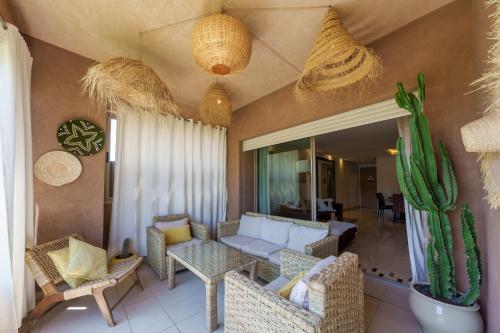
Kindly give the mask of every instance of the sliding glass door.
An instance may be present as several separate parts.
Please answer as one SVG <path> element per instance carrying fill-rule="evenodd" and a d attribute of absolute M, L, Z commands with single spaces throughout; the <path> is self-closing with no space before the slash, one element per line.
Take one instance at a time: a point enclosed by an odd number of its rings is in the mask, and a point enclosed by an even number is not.
<path fill-rule="evenodd" d="M 311 185 L 311 140 L 308 138 L 261 148 L 258 151 L 258 211 L 261 213 L 274 215 L 308 220 L 312 219 L 312 208 Z"/>

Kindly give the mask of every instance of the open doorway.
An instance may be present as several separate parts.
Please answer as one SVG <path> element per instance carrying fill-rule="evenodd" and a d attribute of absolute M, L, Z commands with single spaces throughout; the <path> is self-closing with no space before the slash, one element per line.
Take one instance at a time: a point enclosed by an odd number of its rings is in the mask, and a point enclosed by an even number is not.
<path fill-rule="evenodd" d="M 403 204 L 396 176 L 395 163 L 395 143 L 398 136 L 397 119 L 392 119 L 316 136 L 317 182 L 317 220 L 332 221 L 333 232 L 339 235 L 339 250 L 358 253 L 362 269 L 365 273 L 403 283 L 411 281 L 411 272 Z M 323 213 L 329 204 L 342 208 L 342 213 L 329 216 Z M 324 171 L 323 160 L 328 160 L 333 171 L 332 180 L 325 176 Z"/>

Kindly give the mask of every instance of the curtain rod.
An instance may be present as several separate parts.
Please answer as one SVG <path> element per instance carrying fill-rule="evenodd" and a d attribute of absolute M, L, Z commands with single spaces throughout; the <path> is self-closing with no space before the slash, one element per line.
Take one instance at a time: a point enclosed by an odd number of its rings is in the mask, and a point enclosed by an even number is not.
<path fill-rule="evenodd" d="M 7 30 L 8 28 L 7 24 L 6 23 L 2 17 L 0 15 L 0 22 L 4 30 Z"/>

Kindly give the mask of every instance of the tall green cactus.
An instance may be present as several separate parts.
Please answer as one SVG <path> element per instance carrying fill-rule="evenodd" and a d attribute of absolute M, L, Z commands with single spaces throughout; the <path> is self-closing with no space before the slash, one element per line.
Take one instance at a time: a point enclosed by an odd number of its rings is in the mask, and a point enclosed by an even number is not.
<path fill-rule="evenodd" d="M 447 215 L 447 211 L 454 210 L 457 196 L 457 184 L 453 169 L 446 147 L 443 143 L 439 143 L 439 149 L 441 164 L 441 173 L 439 178 L 435 156 L 427 119 L 423 112 L 423 104 L 425 100 L 425 87 L 424 76 L 420 73 L 417 78 L 418 86 L 418 97 L 412 93 L 406 91 L 401 83 L 397 84 L 398 91 L 395 96 L 397 104 L 411 113 L 409 124 L 411 140 L 411 156 L 407 159 L 403 137 L 397 140 L 398 154 L 396 158 L 397 176 L 402 193 L 407 201 L 416 209 L 428 212 L 429 233 L 431 237 L 427 249 L 427 265 L 432 296 L 436 298 L 457 299 L 458 295 L 455 282 L 455 265 L 452 252 L 453 248 L 453 242 L 450 222 Z M 469 277 L 470 289 L 466 294 L 459 298 L 460 304 L 467 305 L 473 304 L 479 296 L 481 277 L 481 268 L 479 251 L 474 230 L 474 218 L 468 206 L 464 205 L 461 211 L 462 234 L 467 254 L 467 269 Z"/>

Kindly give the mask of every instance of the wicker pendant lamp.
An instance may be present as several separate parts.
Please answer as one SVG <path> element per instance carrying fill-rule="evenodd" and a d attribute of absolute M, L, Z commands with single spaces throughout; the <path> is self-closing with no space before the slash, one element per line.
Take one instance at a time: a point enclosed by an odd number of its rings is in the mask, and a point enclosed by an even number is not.
<path fill-rule="evenodd" d="M 221 84 L 217 83 L 211 85 L 208 89 L 207 93 L 200 107 L 200 115 L 202 123 L 217 126 L 227 127 L 230 123 L 232 113 L 231 108 L 231 104 L 230 100 Z"/>
<path fill-rule="evenodd" d="M 365 47 L 348 33 L 337 13 L 330 7 L 323 20 L 321 30 L 318 36 L 307 60 L 301 75 L 295 87 L 295 95 L 299 98 L 304 97 L 309 93 L 317 91 L 323 92 L 330 91 L 354 90 L 365 87 L 380 77 L 382 70 L 382 65 L 380 60 L 372 50 Z"/>
<path fill-rule="evenodd" d="M 88 94 L 90 98 L 99 108 L 104 109 L 108 107 L 119 111 L 121 105 L 131 107 L 135 109 L 140 110 L 165 114 L 177 114 L 177 106 L 174 101 L 170 92 L 165 84 L 153 70 L 153 69 L 140 61 L 122 57 L 115 57 L 103 62 L 98 63 L 90 67 L 81 81 L 84 92 Z"/>
<path fill-rule="evenodd" d="M 204 71 L 218 75 L 224 75 L 236 73 L 242 70 L 248 65 L 252 50 L 251 37 L 244 25 L 237 19 L 225 14 L 216 14 L 201 19 L 196 26 L 192 34 L 192 53 L 196 62 Z"/>

